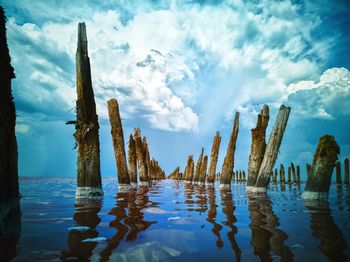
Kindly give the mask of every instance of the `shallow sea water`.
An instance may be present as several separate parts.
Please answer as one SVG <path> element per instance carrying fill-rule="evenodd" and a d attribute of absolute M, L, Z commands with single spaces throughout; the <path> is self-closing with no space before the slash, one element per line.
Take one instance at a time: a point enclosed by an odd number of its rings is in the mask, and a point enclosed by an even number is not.
<path fill-rule="evenodd" d="M 18 240 L 14 242 L 15 253 L 14 261 L 133 261 L 292 261 L 329 261 L 347 261 L 350 256 L 350 190 L 348 186 L 332 184 L 328 201 L 303 201 L 300 196 L 305 185 L 290 185 L 270 184 L 267 194 L 250 195 L 245 192 L 246 183 L 233 181 L 231 189 L 219 189 L 219 183 L 212 187 L 168 180 L 153 182 L 149 189 L 140 189 L 128 192 L 118 192 L 116 179 L 103 179 L 104 195 L 103 199 L 75 200 L 76 179 L 20 178 L 21 195 L 21 231 Z"/>

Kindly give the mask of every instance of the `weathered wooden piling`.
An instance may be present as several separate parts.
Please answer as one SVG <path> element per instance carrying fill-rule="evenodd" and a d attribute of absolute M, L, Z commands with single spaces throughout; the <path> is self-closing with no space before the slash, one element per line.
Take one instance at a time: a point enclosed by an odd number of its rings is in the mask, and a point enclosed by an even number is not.
<path fill-rule="evenodd" d="M 11 80 L 15 78 L 14 70 L 11 64 L 11 58 L 7 44 L 6 31 L 6 20 L 3 8 L 0 5 L 0 83 L 0 205 L 3 202 L 11 201 L 19 198 L 18 173 L 18 156 L 16 136 L 15 132 L 16 118 L 16 110 L 13 100 L 11 84 Z"/>
<path fill-rule="evenodd" d="M 188 156 L 187 163 L 185 170 L 186 176 L 185 175 L 185 180 L 189 182 L 192 182 L 194 173 L 194 166 L 193 155 L 189 155 L 191 156 Z"/>
<path fill-rule="evenodd" d="M 200 176 L 199 181 L 200 184 L 204 184 L 205 183 L 206 175 L 207 167 L 208 157 L 209 156 L 205 155 L 201 164 Z"/>
<path fill-rule="evenodd" d="M 136 128 L 134 132 L 134 136 L 136 152 L 137 163 L 138 173 L 141 187 L 142 186 L 148 186 L 148 182 L 147 165 L 144 152 L 142 145 L 141 136 L 141 132 L 139 128 Z"/>
<path fill-rule="evenodd" d="M 287 181 L 289 185 L 291 182 L 291 168 L 289 165 L 288 170 L 288 174 Z"/>
<path fill-rule="evenodd" d="M 295 167 L 293 163 L 291 163 L 291 170 L 293 181 L 293 183 L 297 183 L 297 180 Z"/>
<path fill-rule="evenodd" d="M 318 199 L 327 198 L 331 180 L 332 173 L 337 159 L 340 151 L 339 147 L 335 140 L 333 136 L 327 135 L 321 137 L 316 151 L 314 157 L 311 169 L 311 172 L 307 179 L 305 190 L 302 194 L 302 197 L 306 199 Z"/>
<path fill-rule="evenodd" d="M 128 148 L 128 161 L 129 169 L 128 169 L 130 184 L 132 187 L 136 187 L 137 185 L 137 163 L 136 148 L 134 139 L 132 134 L 131 133 L 129 137 Z"/>
<path fill-rule="evenodd" d="M 220 184 L 221 182 L 221 187 L 230 186 L 231 184 L 231 180 L 233 172 L 234 164 L 234 156 L 239 128 L 239 112 L 236 112 L 235 115 L 233 127 L 228 146 L 226 155 L 223 162 L 221 175 Z"/>
<path fill-rule="evenodd" d="M 306 165 L 306 169 L 307 175 L 308 177 L 311 173 L 311 165 L 307 163 Z"/>
<path fill-rule="evenodd" d="M 100 153 L 98 117 L 96 113 L 96 108 L 93 89 L 92 87 L 90 63 L 88 55 L 88 44 L 85 23 L 79 23 L 78 28 L 78 39 L 76 57 L 76 79 L 77 89 L 76 112 L 76 131 L 74 135 L 78 147 L 77 174 L 77 184 L 76 197 L 82 197 L 99 196 L 103 195 L 100 168 Z"/>
<path fill-rule="evenodd" d="M 296 169 L 297 183 L 300 183 L 301 182 L 300 175 L 300 167 L 298 164 L 296 168 L 298 169 Z"/>
<path fill-rule="evenodd" d="M 119 107 L 118 103 L 116 99 L 111 99 L 107 102 L 108 106 L 109 117 L 111 128 L 111 132 L 117 169 L 118 179 L 118 185 L 120 189 L 123 188 L 127 189 L 130 185 L 130 181 L 128 171 L 125 149 L 123 129 L 119 111 Z"/>
<path fill-rule="evenodd" d="M 349 159 L 347 158 L 345 158 L 344 163 L 344 184 L 348 185 L 349 183 Z"/>
<path fill-rule="evenodd" d="M 145 160 L 148 180 L 155 180 L 155 174 L 151 171 L 154 171 L 150 168 L 151 162 L 150 156 L 149 149 L 147 141 L 147 138 L 144 136 L 142 140 L 142 146 L 144 158 Z"/>
<path fill-rule="evenodd" d="M 201 170 L 201 166 L 203 158 L 204 148 L 202 148 L 201 153 L 198 158 L 195 168 L 194 176 L 193 178 L 193 182 L 198 183 L 200 175 Z"/>
<path fill-rule="evenodd" d="M 280 183 L 285 183 L 285 172 L 283 164 L 281 164 L 280 167 Z"/>
<path fill-rule="evenodd" d="M 213 141 L 210 158 L 210 162 L 207 180 L 208 183 L 210 184 L 214 183 L 216 171 L 216 169 L 218 158 L 219 151 L 221 139 L 219 132 L 216 132 L 216 134 Z"/>
<path fill-rule="evenodd" d="M 248 167 L 248 177 L 247 186 L 255 186 L 256 181 L 263 159 L 266 147 L 266 140 L 265 142 L 266 134 L 266 129 L 268 125 L 269 119 L 269 107 L 265 104 L 258 117 L 257 123 L 255 128 L 251 130 L 252 134 L 252 140 L 250 153 Z"/>
<path fill-rule="evenodd" d="M 341 165 L 340 161 L 337 161 L 336 164 L 336 183 L 338 184 L 342 184 L 341 173 Z"/>
<path fill-rule="evenodd" d="M 274 170 L 274 172 L 272 182 L 275 183 L 277 182 L 278 171 L 276 167 Z"/>
<path fill-rule="evenodd" d="M 281 105 L 277 116 L 267 145 L 262 163 L 259 172 L 255 187 L 247 187 L 247 190 L 255 192 L 266 192 L 271 172 L 276 160 L 282 140 L 283 136 L 288 120 L 291 108 Z"/>
<path fill-rule="evenodd" d="M 243 180 L 241 180 L 245 182 L 246 180 L 246 175 L 244 169 L 243 172 Z"/>

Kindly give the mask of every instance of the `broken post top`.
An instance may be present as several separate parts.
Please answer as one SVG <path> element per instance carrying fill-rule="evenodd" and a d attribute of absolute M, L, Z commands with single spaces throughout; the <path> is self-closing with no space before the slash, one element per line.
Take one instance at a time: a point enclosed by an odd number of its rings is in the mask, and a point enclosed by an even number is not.
<path fill-rule="evenodd" d="M 83 55 L 88 55 L 88 49 L 87 38 L 86 27 L 85 22 L 82 22 L 78 24 L 78 39 L 77 52 L 78 52 Z"/>

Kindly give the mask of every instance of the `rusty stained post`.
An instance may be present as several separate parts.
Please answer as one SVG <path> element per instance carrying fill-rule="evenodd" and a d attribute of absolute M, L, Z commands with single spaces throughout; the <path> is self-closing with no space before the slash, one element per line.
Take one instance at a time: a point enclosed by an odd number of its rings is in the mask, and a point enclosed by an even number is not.
<path fill-rule="evenodd" d="M 349 159 L 347 158 L 345 158 L 344 163 L 344 184 L 349 185 Z"/>
<path fill-rule="evenodd" d="M 128 155 L 129 173 L 129 178 L 131 187 L 136 187 L 137 185 L 137 161 L 136 152 L 135 141 L 132 134 L 131 133 L 129 137 L 128 148 Z"/>
<path fill-rule="evenodd" d="M 321 137 L 318 144 L 316 152 L 315 152 L 310 174 L 307 179 L 305 190 L 302 194 L 303 199 L 324 199 L 328 198 L 329 187 L 330 187 L 332 173 L 340 151 L 339 147 L 335 140 L 333 136 L 327 135 Z"/>
<path fill-rule="evenodd" d="M 265 104 L 258 117 L 257 123 L 255 128 L 251 130 L 252 134 L 252 138 L 251 147 L 248 166 L 248 176 L 247 187 L 255 186 L 256 181 L 263 159 L 266 147 L 266 129 L 268 125 L 269 119 L 269 107 Z"/>
<path fill-rule="evenodd" d="M 77 184 L 76 197 L 81 198 L 95 196 L 102 196 L 103 194 L 100 169 L 100 154 L 99 131 L 98 117 L 96 113 L 96 108 L 93 89 L 92 87 L 90 63 L 88 55 L 88 47 L 86 29 L 85 23 L 79 23 L 78 28 L 78 39 L 76 57 L 76 79 L 77 89 L 76 112 L 76 131 L 74 135 L 78 147 L 77 174 Z"/>
<path fill-rule="evenodd" d="M 193 181 L 194 183 L 198 183 L 200 175 L 201 169 L 202 160 L 203 158 L 204 148 L 202 148 L 201 153 L 198 158 L 195 168 L 194 176 Z"/>
<path fill-rule="evenodd" d="M 118 103 L 116 99 L 111 99 L 107 102 L 108 106 L 109 119 L 111 126 L 111 131 L 112 139 L 117 167 L 118 179 L 118 184 L 119 190 L 126 190 L 130 188 L 130 182 L 127 165 L 126 157 L 122 124 L 119 111 L 119 107 Z"/>
<path fill-rule="evenodd" d="M 235 115 L 233 127 L 228 146 L 226 155 L 223 162 L 221 176 L 220 183 L 220 187 L 230 187 L 231 185 L 231 180 L 233 172 L 234 166 L 234 155 L 236 147 L 236 143 L 239 129 L 239 112 L 236 112 Z"/>
<path fill-rule="evenodd" d="M 273 167 L 276 161 L 279 150 L 281 144 L 288 120 L 291 108 L 281 105 L 272 130 L 265 152 L 262 164 L 261 165 L 256 183 L 254 188 L 246 188 L 250 191 L 257 192 L 266 192 L 269 181 L 270 176 Z"/>
<path fill-rule="evenodd" d="M 218 131 L 217 131 L 213 141 L 210 158 L 210 162 L 207 180 L 208 185 L 209 184 L 213 184 L 215 179 L 216 169 L 218 158 L 219 151 L 221 139 L 221 137 Z"/>
<path fill-rule="evenodd" d="M 280 183 L 285 183 L 285 172 L 283 164 L 280 164 Z"/>
<path fill-rule="evenodd" d="M 338 184 L 342 184 L 341 175 L 341 165 L 340 161 L 337 161 L 336 164 L 336 183 Z"/>
<path fill-rule="evenodd" d="M 300 167 L 298 164 L 296 168 L 296 173 L 297 183 L 300 183 L 301 182 L 300 173 Z"/>
<path fill-rule="evenodd" d="M 202 162 L 201 167 L 200 174 L 199 183 L 201 184 L 205 184 L 206 176 L 207 167 L 208 157 L 209 156 L 205 155 Z"/>
<path fill-rule="evenodd" d="M 141 136 L 141 132 L 139 128 L 136 128 L 134 132 L 134 136 L 136 152 L 137 164 L 139 178 L 140 182 L 140 186 L 148 186 L 149 183 L 148 182 L 147 165 L 146 160 L 144 156 L 144 151 L 142 145 Z"/>

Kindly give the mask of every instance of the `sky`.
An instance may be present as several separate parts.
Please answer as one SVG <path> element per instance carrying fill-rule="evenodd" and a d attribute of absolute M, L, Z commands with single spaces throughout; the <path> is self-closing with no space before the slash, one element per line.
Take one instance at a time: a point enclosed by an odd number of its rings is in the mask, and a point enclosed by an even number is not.
<path fill-rule="evenodd" d="M 100 126 L 101 167 L 102 177 L 117 177 L 106 101 L 115 97 L 119 103 L 126 141 L 136 126 L 148 140 L 151 153 L 168 174 L 178 166 L 183 169 L 188 155 L 193 154 L 196 160 L 203 146 L 209 156 L 215 131 L 219 131 L 222 137 L 218 165 L 220 171 L 232 128 L 234 113 L 240 111 L 240 124 L 235 157 L 235 169 L 247 169 L 251 140 L 251 129 L 256 126 L 257 115 L 266 103 L 270 108 L 270 120 L 267 132 L 268 140 L 279 106 L 283 104 L 291 107 L 291 113 L 277 160 L 276 165 L 293 163 L 301 166 L 302 178 L 305 178 L 305 163 L 311 162 L 320 137 L 326 134 L 333 135 L 340 147 L 340 160 L 350 156 L 350 58 L 350 2 L 338 0 L 272 1 L 268 0 L 256 1 L 229 0 L 225 1 L 111 1 L 58 1 L 40 1 L 0 0 L 7 16 L 7 38 L 16 78 L 12 81 L 13 93 L 18 115 L 16 128 L 19 152 L 19 176 L 75 177 L 77 152 L 74 148 L 74 126 L 65 126 L 66 120 L 75 120 L 75 56 L 77 40 L 77 24 L 82 21 L 86 22 L 93 86 Z"/>

